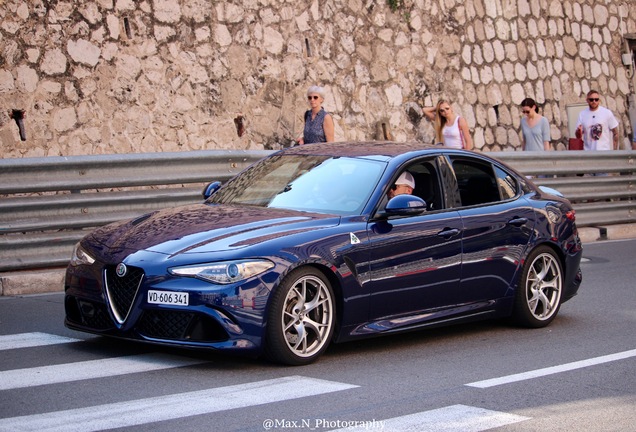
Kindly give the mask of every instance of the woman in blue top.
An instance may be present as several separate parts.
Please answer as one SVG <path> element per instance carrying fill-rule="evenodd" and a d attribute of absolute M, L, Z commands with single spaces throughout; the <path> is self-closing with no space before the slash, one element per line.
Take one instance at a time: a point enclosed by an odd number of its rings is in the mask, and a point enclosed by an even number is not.
<path fill-rule="evenodd" d="M 317 86 L 310 86 L 307 92 L 307 96 L 310 107 L 306 112 L 304 117 L 305 121 L 303 136 L 297 140 L 299 144 L 306 144 L 324 142 L 334 142 L 334 124 L 332 116 L 321 107 L 324 100 L 324 88 Z"/>
<path fill-rule="evenodd" d="M 530 98 L 526 98 L 521 103 L 523 116 L 521 120 L 522 138 L 522 150 L 529 151 L 550 151 L 550 127 L 547 119 L 539 114 L 537 109 L 536 102 Z"/>

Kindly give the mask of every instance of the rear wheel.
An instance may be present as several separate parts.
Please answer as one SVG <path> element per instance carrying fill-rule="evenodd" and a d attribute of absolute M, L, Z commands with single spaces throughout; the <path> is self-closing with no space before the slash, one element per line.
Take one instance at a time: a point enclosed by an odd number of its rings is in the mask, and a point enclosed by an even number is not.
<path fill-rule="evenodd" d="M 553 250 L 546 246 L 540 246 L 530 253 L 524 266 L 519 286 L 516 293 L 513 319 L 519 324 L 527 327 L 538 328 L 546 326 L 555 318 L 560 307 L 563 281 L 563 273 L 559 258 Z"/>
<path fill-rule="evenodd" d="M 273 293 L 268 312 L 267 333 L 265 355 L 273 361 L 291 365 L 302 365 L 311 363 L 321 355 L 328 346 L 333 334 L 335 323 L 335 308 L 333 291 L 329 282 L 321 272 L 311 267 L 293 270 Z"/>

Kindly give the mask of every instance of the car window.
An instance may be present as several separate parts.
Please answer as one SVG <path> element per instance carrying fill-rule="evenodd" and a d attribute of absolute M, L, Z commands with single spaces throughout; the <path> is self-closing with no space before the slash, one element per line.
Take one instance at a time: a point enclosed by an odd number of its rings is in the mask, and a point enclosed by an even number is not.
<path fill-rule="evenodd" d="M 207 202 L 221 204 L 241 204 L 334 214 L 359 214 L 363 209 L 386 167 L 384 162 L 360 158 L 292 154 L 273 156 L 261 161 L 235 177 L 210 198 Z"/>
<path fill-rule="evenodd" d="M 495 166 L 495 173 L 497 177 L 497 183 L 499 187 L 499 191 L 502 199 L 505 200 L 510 199 L 516 196 L 518 189 L 518 184 L 516 180 L 513 176 L 502 169 Z"/>
<path fill-rule="evenodd" d="M 501 200 L 500 190 L 497 177 L 494 174 L 492 165 L 484 162 L 478 161 L 455 159 L 452 164 L 457 180 L 462 206 L 468 206 L 496 202 Z"/>
<path fill-rule="evenodd" d="M 413 191 L 413 195 L 420 197 L 426 202 L 428 211 L 439 210 L 444 209 L 442 196 L 440 188 L 440 184 L 437 165 L 435 159 L 429 159 L 409 166 L 407 170 L 413 177 L 415 183 L 415 187 Z"/>

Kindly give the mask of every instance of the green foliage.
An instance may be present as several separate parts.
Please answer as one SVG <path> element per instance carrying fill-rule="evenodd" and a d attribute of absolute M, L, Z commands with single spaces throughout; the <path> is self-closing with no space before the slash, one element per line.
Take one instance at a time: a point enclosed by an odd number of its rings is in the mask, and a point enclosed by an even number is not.
<path fill-rule="evenodd" d="M 396 12 L 397 10 L 401 5 L 402 1 L 400 0 L 387 0 L 387 3 L 393 12 Z"/>
<path fill-rule="evenodd" d="M 410 22 L 411 16 L 410 12 L 408 10 L 409 6 L 405 4 L 405 0 L 387 0 L 387 3 L 391 10 L 394 13 L 398 11 L 398 9 L 407 10 L 406 12 L 403 13 L 402 17 L 408 22 Z"/>

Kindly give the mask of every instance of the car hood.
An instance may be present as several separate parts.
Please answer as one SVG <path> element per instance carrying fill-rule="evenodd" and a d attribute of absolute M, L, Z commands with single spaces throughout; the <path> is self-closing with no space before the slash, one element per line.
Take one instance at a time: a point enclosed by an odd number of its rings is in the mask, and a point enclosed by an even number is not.
<path fill-rule="evenodd" d="M 108 249 L 108 253 L 118 255 L 117 251 L 129 253 L 133 251 L 145 250 L 173 256 L 185 253 L 201 253 L 230 250 L 245 247 L 290 234 L 304 232 L 339 224 L 340 216 L 302 212 L 291 210 L 258 207 L 203 204 L 194 204 L 159 211 L 128 221 L 113 224 L 97 229 L 87 237 L 89 243 L 97 243 Z"/>

